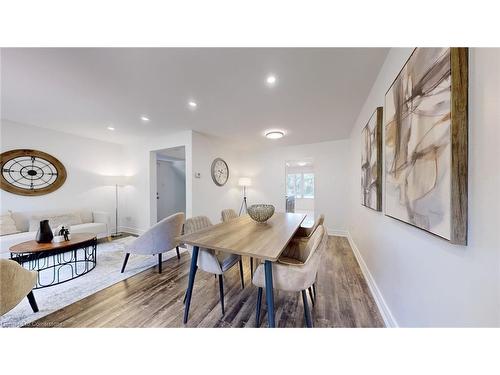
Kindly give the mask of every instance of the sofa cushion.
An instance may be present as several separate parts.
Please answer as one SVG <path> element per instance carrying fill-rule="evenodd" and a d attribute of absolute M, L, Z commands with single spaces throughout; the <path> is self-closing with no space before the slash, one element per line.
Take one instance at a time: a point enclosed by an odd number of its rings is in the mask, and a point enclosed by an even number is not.
<path fill-rule="evenodd" d="M 55 229 L 60 226 L 70 226 L 75 225 L 82 224 L 81 218 L 78 212 L 70 212 L 62 214 L 50 214 L 32 215 L 29 221 L 29 231 L 38 231 L 40 221 L 45 220 L 49 220 L 49 224 L 52 229 Z"/>
<path fill-rule="evenodd" d="M 2 258 L 8 258 L 9 252 L 10 247 L 23 242 L 27 241 L 34 240 L 37 232 L 20 232 L 18 233 L 9 235 L 1 236 L 0 239 L 0 253 L 3 255 Z"/>
<path fill-rule="evenodd" d="M 70 233 L 89 233 L 102 234 L 107 233 L 108 227 L 107 229 L 107 225 L 104 223 L 86 223 L 82 224 L 76 225 L 70 227 Z"/>
<path fill-rule="evenodd" d="M 81 218 L 81 223 L 92 223 L 93 221 L 93 215 L 91 210 L 85 209 L 83 209 L 79 211 L 79 214 Z"/>
<path fill-rule="evenodd" d="M 17 228 L 13 219 L 10 210 L 8 213 L 4 215 L 0 215 L 0 236 L 1 236 L 18 233 L 20 232 Z"/>

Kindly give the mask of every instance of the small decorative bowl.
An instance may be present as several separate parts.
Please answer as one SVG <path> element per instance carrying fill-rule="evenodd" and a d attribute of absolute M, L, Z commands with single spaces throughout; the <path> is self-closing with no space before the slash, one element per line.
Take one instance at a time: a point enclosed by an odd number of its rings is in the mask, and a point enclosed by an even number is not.
<path fill-rule="evenodd" d="M 260 223 L 264 223 L 265 222 L 270 218 L 271 218 L 275 211 L 275 207 L 273 205 L 263 204 L 254 204 L 256 205 L 251 205 L 248 209 L 248 213 L 251 218 L 255 221 Z"/>

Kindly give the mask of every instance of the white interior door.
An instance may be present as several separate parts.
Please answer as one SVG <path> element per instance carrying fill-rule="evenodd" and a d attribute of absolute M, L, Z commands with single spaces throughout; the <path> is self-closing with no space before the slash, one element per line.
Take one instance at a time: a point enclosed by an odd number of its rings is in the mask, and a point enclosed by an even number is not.
<path fill-rule="evenodd" d="M 180 212 L 185 212 L 186 208 L 185 183 L 185 161 L 169 161 L 157 160 L 157 219 L 158 221 L 175 213 Z"/>

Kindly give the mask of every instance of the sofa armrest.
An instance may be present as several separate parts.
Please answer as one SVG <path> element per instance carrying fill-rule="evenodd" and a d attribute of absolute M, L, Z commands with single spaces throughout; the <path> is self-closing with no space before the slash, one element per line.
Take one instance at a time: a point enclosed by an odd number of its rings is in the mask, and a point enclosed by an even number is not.
<path fill-rule="evenodd" d="M 106 224 L 107 228 L 108 235 L 110 235 L 111 227 L 111 217 L 109 213 L 101 211 L 94 211 L 92 212 L 93 218 L 93 222 L 96 223 L 102 223 Z"/>

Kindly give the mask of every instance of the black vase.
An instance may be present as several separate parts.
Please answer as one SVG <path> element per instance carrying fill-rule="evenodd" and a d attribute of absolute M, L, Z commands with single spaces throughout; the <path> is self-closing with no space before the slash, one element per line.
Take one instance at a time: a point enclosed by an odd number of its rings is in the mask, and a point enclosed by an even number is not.
<path fill-rule="evenodd" d="M 43 220 L 41 221 L 40 222 L 40 226 L 37 232 L 36 237 L 36 242 L 41 243 L 49 243 L 51 242 L 53 238 L 53 234 L 51 229 L 49 225 L 49 221 L 47 220 Z"/>

